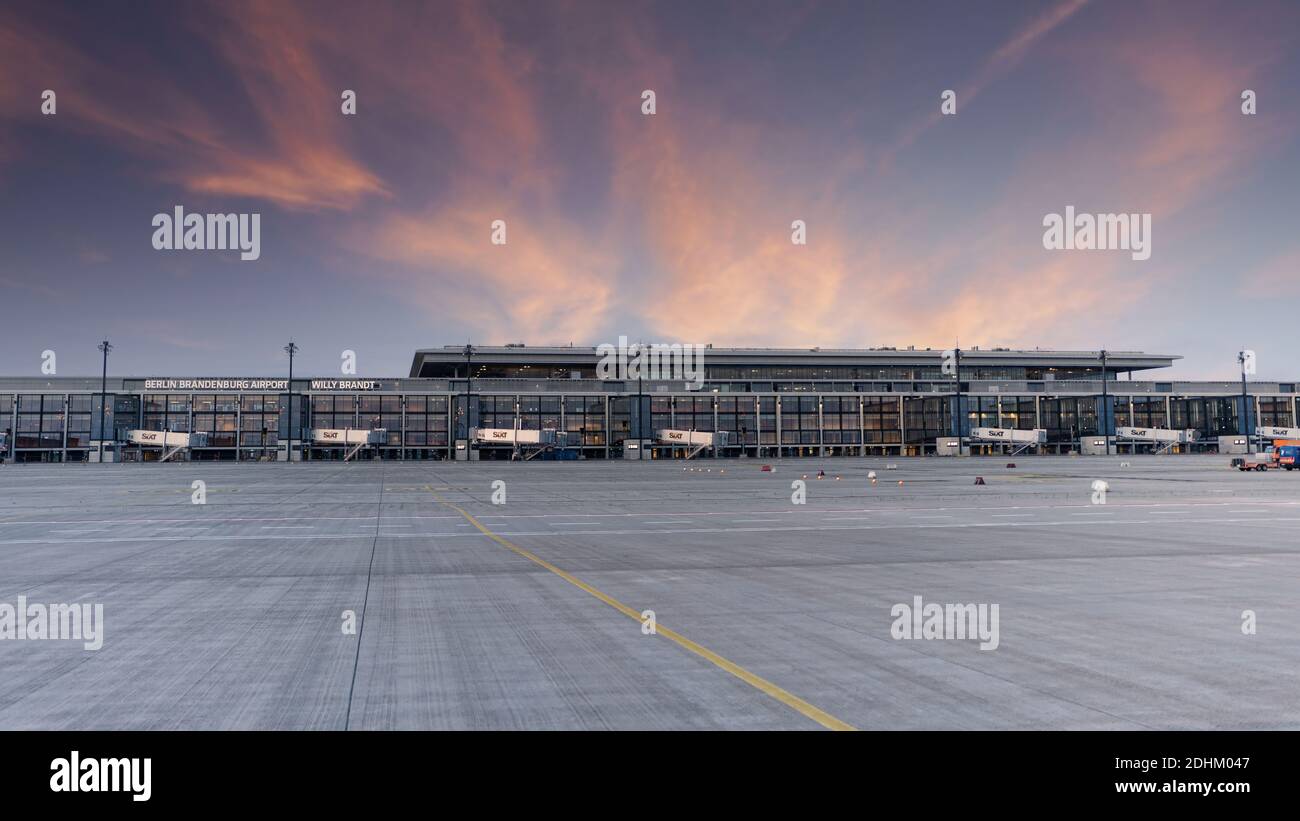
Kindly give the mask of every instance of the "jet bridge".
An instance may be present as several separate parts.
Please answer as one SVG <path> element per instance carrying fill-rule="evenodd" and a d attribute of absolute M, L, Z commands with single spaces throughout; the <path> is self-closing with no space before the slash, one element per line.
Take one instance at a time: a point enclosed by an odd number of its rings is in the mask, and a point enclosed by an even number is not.
<path fill-rule="evenodd" d="M 541 454 L 549 452 L 566 444 L 567 438 L 564 432 L 553 429 L 518 429 L 474 428 L 474 441 L 483 444 L 508 445 L 512 448 L 511 459 L 518 459 L 521 453 L 526 453 L 522 460 L 527 461 Z"/>
<path fill-rule="evenodd" d="M 712 432 L 706 431 L 664 429 L 656 432 L 657 443 L 689 448 L 686 459 L 691 459 L 707 448 L 724 448 L 729 444 L 730 433 L 723 431 Z"/>
<path fill-rule="evenodd" d="M 312 429 L 312 440 L 315 445 L 328 447 L 333 446 L 347 448 L 343 461 L 349 461 L 365 446 L 382 444 L 387 441 L 387 430 L 382 428 L 378 429 Z"/>
<path fill-rule="evenodd" d="M 165 462 L 181 451 L 199 447 L 206 447 L 208 443 L 208 437 L 206 433 L 145 430 L 129 430 L 127 436 L 128 442 L 143 447 L 156 447 L 161 449 L 160 462 Z"/>
<path fill-rule="evenodd" d="M 1179 429 L 1145 428 L 1122 426 L 1116 428 L 1115 438 L 1117 442 L 1137 443 L 1144 442 L 1153 444 L 1153 452 L 1157 454 L 1168 452 L 1173 446 L 1180 444 L 1191 444 L 1197 440 L 1198 432 L 1194 429 Z"/>
<path fill-rule="evenodd" d="M 1262 440 L 1296 440 L 1300 441 L 1300 428 L 1293 428 L 1269 426 L 1259 426 L 1254 434 Z"/>
<path fill-rule="evenodd" d="M 1043 445 L 1047 442 L 1045 429 L 1015 429 L 976 427 L 971 430 L 969 440 L 974 442 L 985 443 L 999 443 L 1012 447 L 1008 455 L 1016 455 L 1032 447 Z"/>

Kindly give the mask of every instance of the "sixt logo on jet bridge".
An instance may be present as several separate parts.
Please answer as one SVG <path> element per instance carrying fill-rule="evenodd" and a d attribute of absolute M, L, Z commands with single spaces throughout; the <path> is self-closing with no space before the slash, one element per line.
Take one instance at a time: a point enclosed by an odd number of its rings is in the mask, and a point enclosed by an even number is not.
<path fill-rule="evenodd" d="M 349 445 L 382 444 L 387 440 L 387 429 L 312 429 L 312 440 L 319 444 Z"/>
<path fill-rule="evenodd" d="M 186 432 L 143 430 L 129 430 L 127 436 L 127 441 L 132 444 L 158 446 L 171 448 L 207 447 L 207 434 L 199 432 Z"/>
<path fill-rule="evenodd" d="M 689 390 L 697 390 L 702 387 L 704 378 L 704 352 L 707 346 L 699 344 L 628 343 L 627 336 L 620 336 L 617 345 L 604 343 L 597 346 L 596 351 L 600 359 L 597 365 L 597 377 L 602 380 L 634 381 L 638 380 L 667 381 L 685 381 Z"/>
<path fill-rule="evenodd" d="M 1042 444 L 1046 442 L 1046 429 L 1015 429 L 976 427 L 971 430 L 970 439 L 984 441 L 1003 441 L 1021 444 Z"/>
<path fill-rule="evenodd" d="M 1123 440 L 1142 440 L 1166 443 L 1190 443 L 1196 441 L 1199 434 L 1195 429 L 1179 429 L 1147 428 L 1120 426 L 1116 430 L 1116 438 Z"/>
<path fill-rule="evenodd" d="M 474 438 L 480 442 L 492 442 L 525 445 L 550 445 L 559 444 L 564 437 L 555 429 L 524 429 L 474 428 Z"/>
<path fill-rule="evenodd" d="M 704 431 L 663 429 L 656 432 L 656 438 L 660 443 L 674 444 L 697 447 L 704 446 L 725 447 L 729 442 L 729 433 L 721 431 L 713 432 Z"/>
<path fill-rule="evenodd" d="M 1262 438 L 1279 439 L 1289 439 L 1300 440 L 1300 428 L 1292 428 L 1269 426 L 1261 426 L 1256 429 L 1256 434 Z"/>

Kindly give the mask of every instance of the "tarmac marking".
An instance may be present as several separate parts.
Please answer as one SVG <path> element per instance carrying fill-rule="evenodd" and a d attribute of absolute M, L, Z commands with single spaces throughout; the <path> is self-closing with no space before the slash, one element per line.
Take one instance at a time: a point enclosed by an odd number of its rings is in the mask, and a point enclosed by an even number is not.
<path fill-rule="evenodd" d="M 597 535 L 628 535 L 688 533 L 741 533 L 866 531 L 885 530 L 992 528 L 1033 528 L 1046 526 L 1151 525 L 1167 528 L 1172 524 L 1168 519 L 1128 520 L 1073 519 L 1056 521 L 1044 520 L 1029 522 L 976 522 L 825 526 L 799 525 L 774 528 L 758 527 L 727 528 L 723 527 L 702 527 L 656 530 L 618 529 L 591 531 L 510 531 L 502 535 L 518 536 Z M 28 544 L 87 544 L 166 541 L 215 542 L 251 540 L 301 540 L 304 536 L 245 536 L 217 535 L 210 531 L 189 531 L 200 535 L 97 537 L 56 539 L 46 538 L 0 539 L 0 546 Z M 1265 525 L 1280 523 L 1300 522 L 1300 517 L 1252 518 L 1220 518 L 1188 519 L 1175 523 L 1191 526 L 1208 523 L 1222 524 Z M 453 538 L 477 534 L 458 532 L 391 534 L 389 538 Z M 316 533 L 309 537 L 317 540 L 336 539 L 357 539 L 356 535 Z M 1290 554 L 1296 551 L 1275 551 Z M 744 520 L 752 523 L 760 520 Z"/>
<path fill-rule="evenodd" d="M 1021 510 L 1054 511 L 1091 506 L 1081 503 L 1065 505 L 963 506 L 829 509 L 816 507 L 799 509 L 752 511 L 757 514 L 820 514 L 868 513 L 909 514 L 930 511 L 968 511 Z M 1297 501 L 1259 501 L 1237 500 L 1233 502 L 1151 503 L 1109 503 L 1115 509 L 1149 509 L 1153 512 L 1181 513 L 1186 511 L 1160 511 L 1159 508 L 1185 507 L 1224 507 L 1232 505 L 1262 507 L 1292 507 L 1300 505 Z M 127 525 L 193 522 L 190 518 L 147 518 L 143 519 L 34 520 L 18 520 L 0 521 L 0 526 L 41 525 L 77 525 L 98 524 Z M 206 517 L 202 519 L 205 525 L 220 523 L 280 521 L 374 521 L 378 516 Z M 508 514 L 484 514 L 483 518 L 527 519 L 575 515 L 571 513 Z M 455 519 L 455 515 L 383 515 L 383 519 L 394 520 Z M 584 514 L 591 518 L 630 518 L 651 515 L 663 515 L 662 511 L 647 513 Z M 744 511 L 710 511 L 690 511 L 693 517 L 735 515 Z M 746 518 L 732 520 L 738 522 L 777 522 L 786 520 Z"/>
<path fill-rule="evenodd" d="M 111 524 L 124 525 L 192 522 L 192 519 L 179 518 L 163 519 L 146 518 L 142 519 L 59 520 L 47 521 L 0 521 L 0 525 L 58 525 Z M 204 523 L 259 522 L 274 521 L 375 521 L 379 516 L 300 516 L 278 517 L 205 517 Z M 456 519 L 455 515 L 437 516 L 390 516 L 382 518 L 393 519 Z"/>
<path fill-rule="evenodd" d="M 661 624 L 656 624 L 656 635 L 660 635 L 712 663 L 760 691 L 829 729 L 836 730 L 856 730 L 853 726 L 831 715 L 785 690 Z M 549 571 L 639 623 L 644 623 L 640 612 L 604 593 L 538 556 L 491 531 L 468 512 L 452 503 L 445 501 L 428 488 L 437 501 L 461 514 L 484 535 L 503 547 Z"/>

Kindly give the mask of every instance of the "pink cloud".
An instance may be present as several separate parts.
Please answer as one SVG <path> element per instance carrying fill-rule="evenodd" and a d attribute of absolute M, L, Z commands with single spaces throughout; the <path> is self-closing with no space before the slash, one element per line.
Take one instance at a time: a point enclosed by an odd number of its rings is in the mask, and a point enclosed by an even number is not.
<path fill-rule="evenodd" d="M 217 21 L 203 15 L 196 36 L 213 39 L 219 51 L 243 80 L 248 99 L 258 116 L 251 134 L 225 122 L 172 78 L 168 68 L 136 53 L 133 64 L 109 64 L 50 32 L 37 29 L 15 16 L 0 18 L 0 54 L 4 55 L 0 94 L 12 119 L 30 121 L 40 118 L 36 97 L 25 108 L 20 97 L 34 89 L 52 88 L 58 95 L 59 114 L 43 123 L 50 127 L 68 127 L 84 131 L 148 160 L 160 177 L 193 192 L 258 198 L 295 210 L 349 209 L 366 197 L 388 195 L 387 185 L 351 157 L 342 137 L 343 119 L 337 104 L 326 106 L 323 101 L 339 100 L 340 91 L 323 81 L 317 58 L 295 44 L 312 19 L 283 4 L 241 3 L 216 6 L 226 15 Z"/>

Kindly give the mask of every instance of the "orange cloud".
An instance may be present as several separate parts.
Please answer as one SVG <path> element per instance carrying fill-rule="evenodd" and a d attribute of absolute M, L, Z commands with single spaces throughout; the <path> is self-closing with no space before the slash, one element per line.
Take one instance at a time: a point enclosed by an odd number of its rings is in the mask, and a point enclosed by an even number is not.
<path fill-rule="evenodd" d="M 479 3 L 453 4 L 436 27 L 407 26 L 395 32 L 382 25 L 359 34 L 354 46 L 361 54 L 394 49 L 427 55 L 427 70 L 413 73 L 385 60 L 376 66 L 378 103 L 422 120 L 452 144 L 439 165 L 446 178 L 425 208 L 386 208 L 345 234 L 345 246 L 365 259 L 387 262 L 370 273 L 436 317 L 453 309 L 457 320 L 496 340 L 523 338 L 559 343 L 591 340 L 607 321 L 616 291 L 620 258 L 606 225 L 585 225 L 568 217 L 558 189 L 566 168 L 548 152 L 528 50 L 507 42 L 499 24 Z M 507 245 L 491 245 L 490 225 L 499 218 L 507 223 Z"/>
<path fill-rule="evenodd" d="M 452 316 L 475 327 L 497 341 L 521 337 L 553 343 L 589 340 L 599 331 L 616 285 L 609 274 L 616 268 L 616 257 L 598 248 L 587 235 L 538 212 L 458 199 L 454 206 L 420 216 L 393 215 L 376 226 L 350 236 L 349 245 L 368 257 L 397 265 L 394 273 L 377 272 L 408 298 L 426 308 L 434 316 Z M 492 221 L 503 218 L 506 223 L 506 245 L 492 245 L 489 238 Z"/>
<path fill-rule="evenodd" d="M 256 116 L 253 129 L 223 122 L 219 112 L 232 101 L 223 99 L 220 106 L 196 97 L 173 80 L 168 67 L 143 57 L 125 66 L 107 63 L 68 41 L 33 26 L 13 15 L 0 20 L 0 54 L 6 55 L 3 74 L 12 78 L 0 88 L 11 117 L 20 121 L 39 119 L 38 99 L 20 100 L 34 89 L 52 88 L 58 95 L 59 114 L 43 124 L 84 130 L 145 158 L 158 169 L 160 177 L 193 192 L 258 198 L 294 210 L 349 209 L 366 196 L 389 194 L 386 184 L 351 157 L 341 135 L 340 91 L 324 82 L 316 60 L 302 41 L 312 20 L 286 4 L 249 3 L 217 5 L 224 18 L 203 17 L 194 36 L 211 39 L 241 80 Z"/>
<path fill-rule="evenodd" d="M 939 116 L 937 95 L 930 115 L 882 147 L 848 139 L 810 173 L 791 174 L 788 152 L 820 145 L 825 123 L 748 122 L 721 106 L 712 89 L 682 79 L 689 69 L 674 42 L 657 43 L 645 10 L 631 6 L 581 29 L 590 7 L 557 6 L 558 54 L 508 36 L 508 27 L 482 3 L 454 3 L 425 14 L 382 7 L 239 3 L 192 19 L 190 27 L 240 82 L 237 103 L 251 112 L 251 128 L 235 129 L 144 57 L 125 73 L 16 21 L 0 17 L 0 97 L 37 116 L 30 89 L 59 84 L 61 116 L 157 162 L 162 176 L 195 193 L 259 198 L 293 210 L 341 211 L 348 221 L 321 219 L 326 245 L 355 253 L 366 283 L 381 283 L 436 318 L 450 316 L 497 340 L 598 341 L 617 317 L 675 340 L 759 345 L 976 344 L 1093 344 L 1120 302 L 1180 273 L 1164 261 L 1166 244 L 1199 228 L 1181 220 L 1190 208 L 1230 186 L 1240 169 L 1287 134 L 1266 120 L 1235 116 L 1238 93 L 1265 75 L 1282 46 L 1266 36 L 1225 45 L 1195 17 L 1076 33 L 1087 0 L 1062 0 L 1006 35 L 958 88 L 963 107 L 1017 70 L 1053 32 L 1076 35 L 1052 55 L 1067 87 L 1057 110 L 1017 112 L 1028 122 L 1083 112 L 1079 133 L 1008 126 L 1003 156 L 982 145 L 1008 172 L 984 191 L 901 176 L 894 163 Z M 1041 211 L 1069 205 L 1109 211 L 1148 211 L 1155 215 L 1154 257 L 1140 266 L 1106 253 L 1049 253 L 1041 249 Z M 583 124 L 583 135 L 604 154 L 585 167 L 571 164 L 575 125 L 544 107 L 559 84 L 565 99 L 609 112 Z M 422 172 L 387 179 L 358 157 L 349 135 L 358 128 L 403 163 Z M 339 91 L 357 83 L 362 114 L 356 121 L 338 114 Z M 636 108 L 642 88 L 657 89 L 661 113 L 645 118 Z M 490 245 L 488 228 L 495 218 L 508 221 L 508 245 Z M 759 32 L 774 49 L 798 20 Z M 794 219 L 807 221 L 808 245 L 789 242 Z M 1087 13 L 1122 18 L 1128 12 L 1094 5 Z M 373 129 L 368 112 L 381 112 L 393 129 Z M 144 97 L 135 85 L 142 73 L 154 77 Z"/>
<path fill-rule="evenodd" d="M 1093 43 L 1079 74 L 1102 90 L 1127 89 L 1135 80 L 1154 103 L 1143 118 L 1108 119 L 1116 125 L 1079 134 L 1064 145 L 1023 140 L 1023 167 L 986 201 L 895 210 L 874 223 L 855 224 L 849 216 L 862 214 L 822 178 L 790 179 L 767 154 L 772 145 L 800 145 L 799 124 L 782 133 L 712 116 L 707 103 L 696 105 L 688 88 L 670 88 L 660 96 L 672 101 L 674 116 L 649 118 L 628 114 L 616 118 L 617 173 L 614 187 L 622 218 L 640 227 L 672 300 L 654 301 L 641 309 L 654 328 L 668 337 L 740 344 L 948 344 L 958 337 L 966 344 L 1096 344 L 1112 322 L 1123 323 L 1115 309 L 1137 304 L 1161 281 L 1180 276 L 1160 244 L 1174 242 L 1176 216 L 1190 204 L 1220 192 L 1262 143 L 1242 136 L 1242 118 L 1233 116 L 1238 94 L 1267 65 L 1269 49 L 1206 51 L 1194 40 L 1205 35 L 1191 22 L 1115 41 Z M 1084 200 L 1111 205 L 1101 210 L 1154 212 L 1156 260 L 1141 264 L 1107 252 L 1049 253 L 1041 249 L 1041 212 L 1025 206 L 1045 199 L 1056 209 Z M 1026 56 L 1030 47 L 1082 9 L 1083 0 L 1068 0 L 1016 33 L 987 60 L 971 89 L 981 91 Z M 644 55 L 627 73 L 672 76 L 654 54 Z M 790 220 L 808 220 L 809 246 L 789 244 Z M 906 192 L 907 180 L 885 178 L 878 187 Z M 1061 157 L 1090 158 L 1062 171 Z"/>

